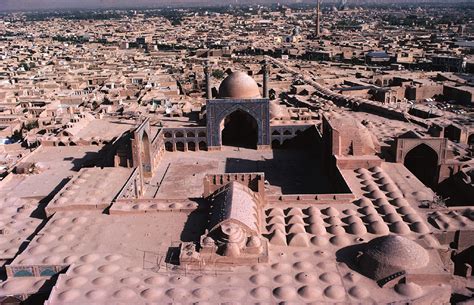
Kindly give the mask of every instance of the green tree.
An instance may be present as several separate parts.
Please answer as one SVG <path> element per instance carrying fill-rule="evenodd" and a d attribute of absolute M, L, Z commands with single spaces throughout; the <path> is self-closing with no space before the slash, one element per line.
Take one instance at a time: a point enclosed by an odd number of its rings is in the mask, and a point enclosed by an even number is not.
<path fill-rule="evenodd" d="M 28 131 L 39 127 L 38 121 L 31 121 L 33 122 L 29 122 L 25 124 L 24 129 L 26 129 Z"/>
<path fill-rule="evenodd" d="M 224 71 L 223 71 L 219 69 L 214 69 L 212 72 L 212 76 L 217 79 L 222 79 L 224 76 Z"/>

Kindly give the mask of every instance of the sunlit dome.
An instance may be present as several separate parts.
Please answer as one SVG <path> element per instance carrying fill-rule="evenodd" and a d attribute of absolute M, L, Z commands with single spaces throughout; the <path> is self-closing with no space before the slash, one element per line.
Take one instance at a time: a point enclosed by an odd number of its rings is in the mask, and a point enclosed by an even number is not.
<path fill-rule="evenodd" d="M 429 254 L 424 248 L 415 242 L 404 237 L 396 235 L 387 235 L 372 240 L 367 244 L 366 249 L 360 259 L 359 264 L 364 274 L 376 280 L 379 280 L 400 271 L 407 271 L 425 267 L 429 262 Z"/>
<path fill-rule="evenodd" d="M 228 99 L 250 99 L 261 98 L 260 90 L 255 80 L 247 74 L 241 71 L 237 71 L 232 73 L 224 79 L 220 85 L 219 90 L 219 98 Z"/>

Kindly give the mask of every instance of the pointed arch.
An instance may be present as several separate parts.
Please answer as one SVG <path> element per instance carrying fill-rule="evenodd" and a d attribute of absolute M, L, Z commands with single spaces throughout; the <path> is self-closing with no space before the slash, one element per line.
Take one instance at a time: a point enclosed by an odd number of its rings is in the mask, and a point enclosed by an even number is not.
<path fill-rule="evenodd" d="M 471 133 L 468 137 L 468 145 L 470 146 L 474 146 L 474 132 L 472 135 Z"/>
<path fill-rule="evenodd" d="M 248 113 L 238 109 L 231 113 L 227 116 L 223 118 L 220 124 L 221 140 L 221 144 L 225 145 L 241 147 L 252 148 L 256 149 L 258 141 L 258 123 L 256 119 Z"/>
<path fill-rule="evenodd" d="M 150 144 L 150 140 L 148 135 L 147 132 L 143 132 L 141 139 L 141 148 L 140 152 L 142 168 L 144 173 L 149 174 L 151 174 L 151 157 Z"/>
<path fill-rule="evenodd" d="M 256 114 L 252 111 L 246 107 L 240 104 L 236 104 L 221 112 L 216 122 L 219 122 L 219 134 L 218 132 L 219 140 L 219 144 L 224 145 L 223 139 L 225 124 L 226 126 L 226 119 L 229 119 L 237 124 L 245 122 L 252 124 L 252 130 L 255 130 L 256 134 L 250 134 L 250 130 L 243 130 L 249 133 L 249 136 L 253 138 L 247 143 L 242 143 L 248 145 L 244 145 L 252 148 L 256 148 L 259 143 L 259 139 L 261 136 L 260 132 L 261 128 L 261 123 Z M 243 119 L 243 122 L 238 122 L 239 118 Z M 235 145 L 239 146 L 238 139 Z M 232 116 L 236 116 L 238 118 L 232 118 Z M 230 144 L 234 145 L 231 140 Z M 236 125 L 234 128 L 238 128 Z M 254 140 L 254 136 L 257 138 Z M 255 140 L 255 144 L 253 143 Z"/>
<path fill-rule="evenodd" d="M 404 164 L 407 169 L 411 172 L 422 182 L 427 186 L 431 187 L 436 185 L 438 169 L 438 155 L 436 151 L 431 147 L 423 143 L 421 143 L 413 148 L 405 155 Z"/>
<path fill-rule="evenodd" d="M 207 149 L 207 145 L 205 141 L 200 141 L 198 144 L 200 152 L 201 151 L 206 151 Z"/>
<path fill-rule="evenodd" d="M 253 118 L 257 123 L 257 149 L 270 146 L 270 140 L 271 136 L 269 116 L 269 105 L 267 99 L 238 100 L 224 100 L 219 99 L 208 101 L 207 108 L 207 145 L 213 149 L 222 146 L 222 121 L 232 113 L 238 110 L 240 110 Z"/>
<path fill-rule="evenodd" d="M 273 140 L 271 145 L 273 150 L 274 149 L 280 148 L 281 145 L 280 140 L 276 139 L 274 140 Z"/>
<path fill-rule="evenodd" d="M 179 141 L 181 142 L 176 142 L 176 150 L 179 151 L 184 152 L 185 150 L 185 146 L 184 142 Z"/>

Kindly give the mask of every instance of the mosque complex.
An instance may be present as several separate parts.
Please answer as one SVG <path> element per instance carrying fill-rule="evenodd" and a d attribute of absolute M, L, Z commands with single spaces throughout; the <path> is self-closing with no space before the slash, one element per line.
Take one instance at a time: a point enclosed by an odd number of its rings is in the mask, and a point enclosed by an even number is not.
<path fill-rule="evenodd" d="M 120 137 L 109 143 L 106 153 L 87 145 L 71 145 L 72 139 L 59 148 L 57 140 L 48 140 L 23 162 L 25 169 L 41 160 L 45 172 L 14 174 L 1 182 L 0 192 L 5 203 L 16 193 L 2 215 L 27 224 L 24 234 L 33 236 L 19 253 L 6 251 L 16 242 L 20 248 L 21 238 L 5 241 L 0 250 L 7 277 L 0 285 L 0 295 L 23 300 L 47 295 L 45 304 L 163 304 L 167 303 L 240 304 L 384 304 L 388 303 L 447 304 L 455 290 L 465 286 L 472 273 L 473 209 L 467 206 L 440 206 L 438 197 L 432 189 L 454 173 L 466 171 L 474 165 L 470 158 L 455 158 L 451 141 L 437 130 L 428 130 L 405 120 L 367 100 L 341 95 L 314 83 L 319 96 L 333 106 L 330 110 L 317 113 L 304 108 L 291 108 L 272 98 L 272 70 L 278 69 L 278 62 L 267 59 L 262 63 L 258 82 L 246 71 L 229 71 L 216 89 L 210 81 L 209 69 L 204 69 L 206 104 L 192 119 L 167 114 L 158 120 L 144 116 L 129 121 Z M 74 159 L 77 167 L 53 194 L 30 194 L 26 184 L 37 185 L 56 161 L 43 161 L 47 155 L 55 155 L 64 164 Z M 37 208 L 32 202 L 40 196 L 46 217 L 37 230 L 29 215 Z M 374 132 L 388 132 L 389 126 L 402 130 L 388 146 Z M 472 195 L 472 182 L 469 189 L 459 188 L 459 195 Z M 94 157 L 101 155 L 107 162 L 99 163 Z"/>

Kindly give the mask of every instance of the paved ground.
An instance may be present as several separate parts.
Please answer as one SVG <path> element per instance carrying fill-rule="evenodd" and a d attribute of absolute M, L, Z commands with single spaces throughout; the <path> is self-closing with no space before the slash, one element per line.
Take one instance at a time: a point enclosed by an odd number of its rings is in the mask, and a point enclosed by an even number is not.
<path fill-rule="evenodd" d="M 180 198 L 187 196 L 200 197 L 202 193 L 203 178 L 208 173 L 263 172 L 269 184 L 269 193 L 280 194 L 305 194 L 328 193 L 332 192 L 328 179 L 321 169 L 320 156 L 310 150 L 284 150 L 260 151 L 249 149 L 240 149 L 232 147 L 226 147 L 221 152 L 202 152 L 184 153 L 178 152 L 166 153 L 147 190 L 146 197 L 171 198 Z"/>

